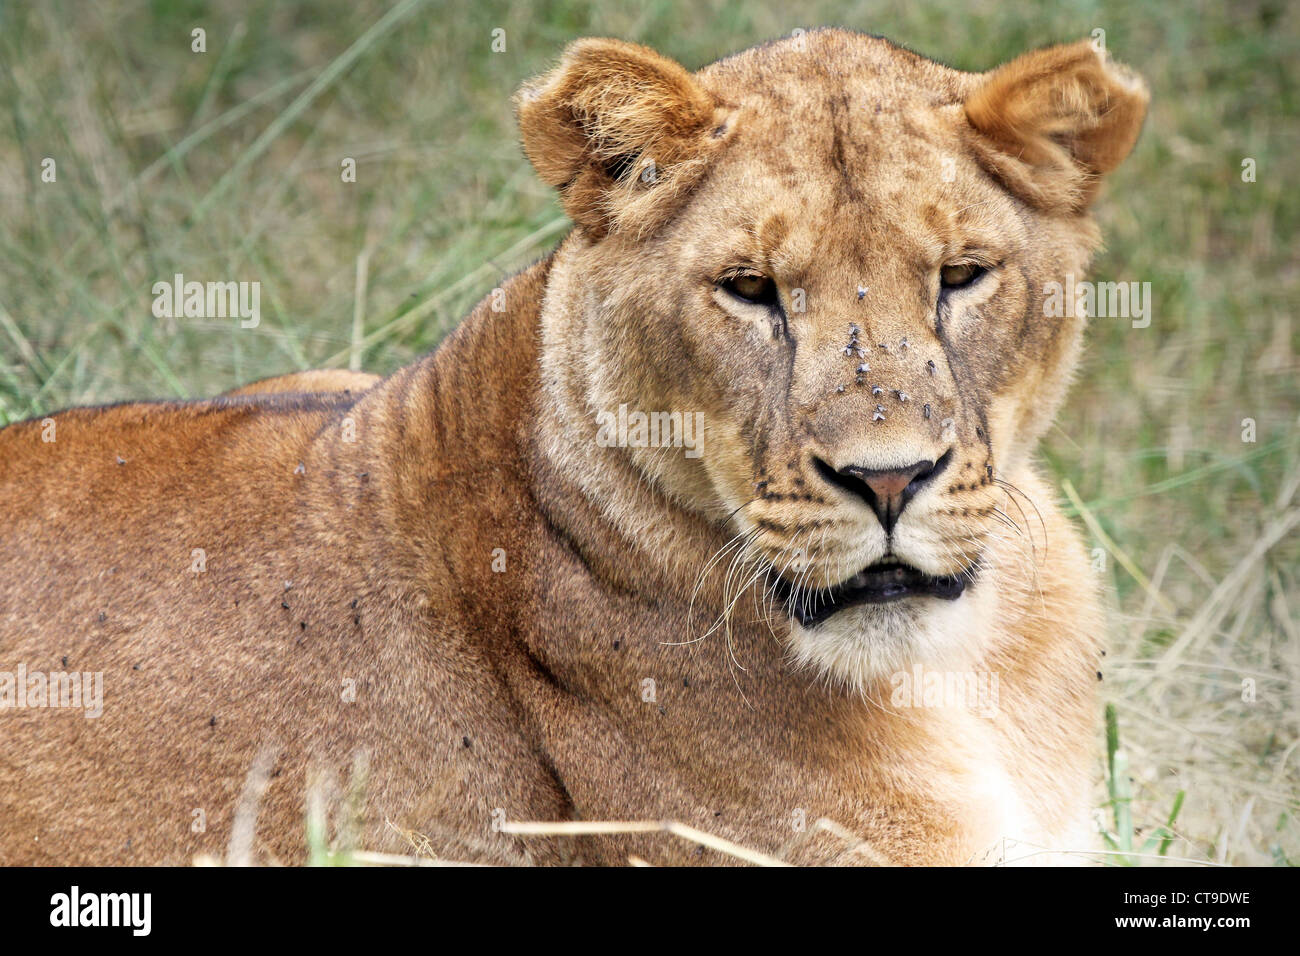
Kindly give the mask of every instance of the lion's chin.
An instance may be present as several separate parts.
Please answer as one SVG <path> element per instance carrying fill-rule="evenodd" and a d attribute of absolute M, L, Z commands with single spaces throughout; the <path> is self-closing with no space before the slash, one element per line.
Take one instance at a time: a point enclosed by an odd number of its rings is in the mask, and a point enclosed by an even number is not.
<path fill-rule="evenodd" d="M 908 671 L 918 664 L 928 668 L 962 670 L 970 667 L 981 653 L 989 631 L 991 589 L 979 586 L 981 581 L 966 579 L 962 588 L 940 595 L 912 592 L 881 601 L 862 601 L 845 605 L 807 625 L 791 613 L 789 651 L 793 664 L 818 673 L 827 683 L 860 693 L 870 694 L 897 673 Z"/>

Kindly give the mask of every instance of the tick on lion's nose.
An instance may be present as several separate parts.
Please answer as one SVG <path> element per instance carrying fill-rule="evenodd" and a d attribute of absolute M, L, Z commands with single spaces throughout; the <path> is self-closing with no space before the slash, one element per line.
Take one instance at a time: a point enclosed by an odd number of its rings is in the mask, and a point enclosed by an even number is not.
<path fill-rule="evenodd" d="M 891 533 L 906 505 L 918 491 L 937 476 L 948 464 L 952 456 L 951 449 L 936 461 L 922 460 L 901 468 L 876 469 L 854 464 L 835 469 L 819 458 L 815 460 L 816 468 L 824 479 L 861 498 L 871 507 L 887 534 Z"/>

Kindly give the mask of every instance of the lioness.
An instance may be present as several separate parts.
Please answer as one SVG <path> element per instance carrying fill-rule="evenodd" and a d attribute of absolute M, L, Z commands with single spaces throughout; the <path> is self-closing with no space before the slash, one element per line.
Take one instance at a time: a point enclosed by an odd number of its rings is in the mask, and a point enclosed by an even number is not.
<path fill-rule="evenodd" d="M 0 863 L 183 863 L 239 845 L 248 859 L 303 861 L 309 791 L 334 807 L 333 827 L 366 849 L 502 862 L 726 862 L 730 857 L 664 834 L 521 837 L 501 821 L 674 820 L 791 862 L 969 863 L 1088 848 L 1100 618 L 1081 542 L 1030 461 L 1077 363 L 1084 317 L 1047 318 L 1045 285 L 1082 274 L 1099 237 L 1087 210 L 1100 181 L 1134 146 L 1148 101 L 1142 82 L 1084 42 L 1033 52 L 982 75 L 954 70 L 874 37 L 826 29 L 755 47 L 693 72 L 639 45 L 598 38 L 573 42 L 557 67 L 516 97 L 524 150 L 576 225 L 554 253 L 503 284 L 432 354 L 382 380 L 347 372 L 308 373 L 209 400 L 74 409 L 0 430 L 0 734 Z M 90 720 L 41 694 L 67 673 L 102 674 L 102 715 Z"/>

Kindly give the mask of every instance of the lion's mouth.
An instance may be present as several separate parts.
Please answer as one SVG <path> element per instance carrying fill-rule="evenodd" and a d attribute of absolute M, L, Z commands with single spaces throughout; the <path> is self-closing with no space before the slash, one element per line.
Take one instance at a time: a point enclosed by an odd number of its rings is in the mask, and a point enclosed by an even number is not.
<path fill-rule="evenodd" d="M 931 576 L 911 566 L 894 562 L 883 562 L 869 566 L 845 581 L 828 589 L 812 590 L 796 589 L 782 578 L 777 583 L 777 590 L 791 617 L 806 627 L 812 626 L 849 607 L 865 604 L 883 604 L 912 597 L 927 596 L 953 601 L 962 594 L 974 573 L 974 569 L 950 576 Z"/>

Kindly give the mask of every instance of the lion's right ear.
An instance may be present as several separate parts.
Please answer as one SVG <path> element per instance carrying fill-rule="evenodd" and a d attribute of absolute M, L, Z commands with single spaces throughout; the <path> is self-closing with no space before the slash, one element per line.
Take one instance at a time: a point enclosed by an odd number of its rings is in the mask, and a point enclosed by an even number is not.
<path fill-rule="evenodd" d="M 1057 210 L 1082 211 L 1094 197 L 1101 178 L 1117 166 L 1133 148 L 1143 124 L 1149 94 L 1140 76 L 1116 64 L 1086 40 L 1027 53 L 982 76 L 964 106 L 973 135 L 970 141 L 984 166 L 1015 192 L 1036 205 Z"/>
<path fill-rule="evenodd" d="M 582 39 L 569 45 L 558 67 L 521 89 L 514 100 L 525 152 L 543 180 L 560 191 L 566 213 L 596 238 L 612 231 L 649 232 L 661 223 L 698 179 L 730 131 L 729 111 L 713 99 L 682 66 L 642 46 L 610 39 Z"/>

